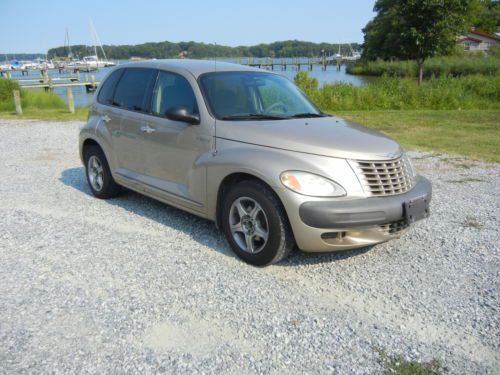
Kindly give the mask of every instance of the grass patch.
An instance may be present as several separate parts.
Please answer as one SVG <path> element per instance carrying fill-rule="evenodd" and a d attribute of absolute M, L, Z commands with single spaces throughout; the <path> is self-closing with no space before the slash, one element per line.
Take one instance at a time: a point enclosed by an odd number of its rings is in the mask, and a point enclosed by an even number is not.
<path fill-rule="evenodd" d="M 481 74 L 494 76 L 500 74 L 500 56 L 469 55 L 467 56 L 452 56 L 436 57 L 428 59 L 425 63 L 424 74 L 426 78 L 444 76 L 461 76 Z M 390 61 L 376 60 L 378 61 L 362 62 L 347 67 L 347 72 L 351 74 L 371 76 L 412 77 L 417 77 L 418 71 L 416 61 Z"/>
<path fill-rule="evenodd" d="M 89 108 L 85 107 L 81 108 L 80 107 L 75 109 L 75 113 L 73 114 L 69 113 L 67 108 L 61 109 L 50 109 L 52 108 L 45 109 L 33 108 L 23 109 L 23 115 L 18 115 L 13 111 L 0 111 L 0 119 L 35 119 L 49 121 L 85 121 L 87 118 Z"/>
<path fill-rule="evenodd" d="M 7 79 L 0 79 L 0 118 L 21 119 L 26 118 L 30 119 L 53 120 L 58 120 L 62 121 L 71 120 L 85 120 L 88 113 L 88 108 L 76 108 L 74 114 L 69 113 L 67 105 L 63 99 L 53 92 L 21 90 L 17 82 Z M 19 116 L 15 112 L 12 90 L 20 90 L 23 115 Z"/>
<path fill-rule="evenodd" d="M 500 155 L 498 151 L 500 147 L 500 110 L 468 110 L 464 111 L 415 110 L 411 111 L 340 111 L 330 112 L 350 120 L 357 122 L 385 133 L 398 141 L 406 149 L 429 150 L 466 156 L 473 159 L 480 159 L 495 162 L 500 162 Z M 469 165 L 462 163 L 464 167 L 470 168 Z"/>
<path fill-rule="evenodd" d="M 405 359 L 401 356 L 397 356 L 393 357 L 383 356 L 383 363 L 385 368 L 384 375 L 395 375 L 393 374 L 402 375 L 438 375 L 443 374 L 445 370 L 437 360 L 433 360 L 429 362 L 423 363 L 418 362 L 414 361 L 409 361 Z"/>
<path fill-rule="evenodd" d="M 468 228 L 482 229 L 483 228 L 483 224 L 482 224 L 475 219 L 475 218 L 471 216 L 467 216 L 466 219 L 463 224 L 463 227 Z"/>

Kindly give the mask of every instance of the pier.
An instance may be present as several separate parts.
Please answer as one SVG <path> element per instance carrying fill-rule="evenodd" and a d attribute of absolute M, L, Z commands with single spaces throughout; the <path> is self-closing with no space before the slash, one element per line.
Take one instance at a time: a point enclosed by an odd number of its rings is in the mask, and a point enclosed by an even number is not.
<path fill-rule="evenodd" d="M 295 58 L 290 61 L 290 59 L 256 58 L 239 59 L 238 64 L 254 67 L 273 70 L 277 69 L 285 71 L 288 69 L 293 69 L 300 70 L 304 69 L 312 71 L 314 66 L 317 65 L 321 66 L 322 70 L 326 70 L 328 65 L 336 66 L 337 70 L 340 70 L 341 65 L 353 63 L 357 60 L 348 57 L 341 56 L 341 57 L 310 58 L 305 61 L 303 59 Z"/>

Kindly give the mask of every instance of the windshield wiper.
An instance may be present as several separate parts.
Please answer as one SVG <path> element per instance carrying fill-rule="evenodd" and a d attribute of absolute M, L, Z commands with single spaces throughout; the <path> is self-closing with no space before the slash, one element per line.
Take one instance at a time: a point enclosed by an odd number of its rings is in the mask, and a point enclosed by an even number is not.
<path fill-rule="evenodd" d="M 251 113 L 248 113 L 244 114 L 238 114 L 230 115 L 222 117 L 222 120 L 283 120 L 289 118 L 289 117 L 267 114 Z"/>
<path fill-rule="evenodd" d="M 324 117 L 328 117 L 328 115 L 320 113 L 300 113 L 290 116 L 290 118 L 309 118 Z"/>

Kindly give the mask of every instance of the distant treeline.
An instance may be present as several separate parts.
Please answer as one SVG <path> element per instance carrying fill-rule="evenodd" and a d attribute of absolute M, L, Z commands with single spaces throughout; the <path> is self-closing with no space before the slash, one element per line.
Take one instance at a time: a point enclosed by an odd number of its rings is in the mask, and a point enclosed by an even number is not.
<path fill-rule="evenodd" d="M 259 58 L 268 57 L 311 57 L 320 56 L 323 50 L 327 54 L 334 54 L 339 52 L 339 44 L 321 43 L 316 43 L 294 40 L 287 41 L 276 42 L 269 44 L 260 44 L 253 46 L 244 46 L 232 47 L 220 45 L 194 42 L 181 42 L 177 43 L 169 42 L 147 43 L 136 45 L 104 45 L 103 48 L 106 54 L 109 59 L 128 59 L 132 57 L 151 58 L 175 58 L 182 54 L 187 58 L 232 57 L 255 57 Z M 94 46 L 75 45 L 71 47 L 71 51 L 74 57 L 81 57 L 94 54 Z M 53 48 L 48 51 L 48 58 L 63 57 L 67 57 L 69 52 L 68 47 L 61 47 Z M 351 52 L 349 44 L 340 44 L 341 54 L 347 54 Z M 351 43 L 353 50 L 359 50 L 361 44 L 355 43 Z"/>
<path fill-rule="evenodd" d="M 17 54 L 0 54 L 0 63 L 1 65 L 4 61 L 21 60 L 33 60 L 37 58 L 44 58 L 45 56 L 44 54 L 38 53 L 21 53 Z"/>

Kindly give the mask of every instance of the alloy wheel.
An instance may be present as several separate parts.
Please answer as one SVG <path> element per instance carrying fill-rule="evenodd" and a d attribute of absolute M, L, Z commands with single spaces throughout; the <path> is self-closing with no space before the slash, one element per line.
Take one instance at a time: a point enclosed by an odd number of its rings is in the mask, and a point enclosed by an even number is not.
<path fill-rule="evenodd" d="M 269 236 L 269 224 L 265 213 L 261 206 L 254 199 L 247 197 L 240 197 L 233 202 L 230 209 L 229 218 L 230 229 L 234 240 L 243 251 L 254 254 L 262 251 L 266 244 Z"/>

